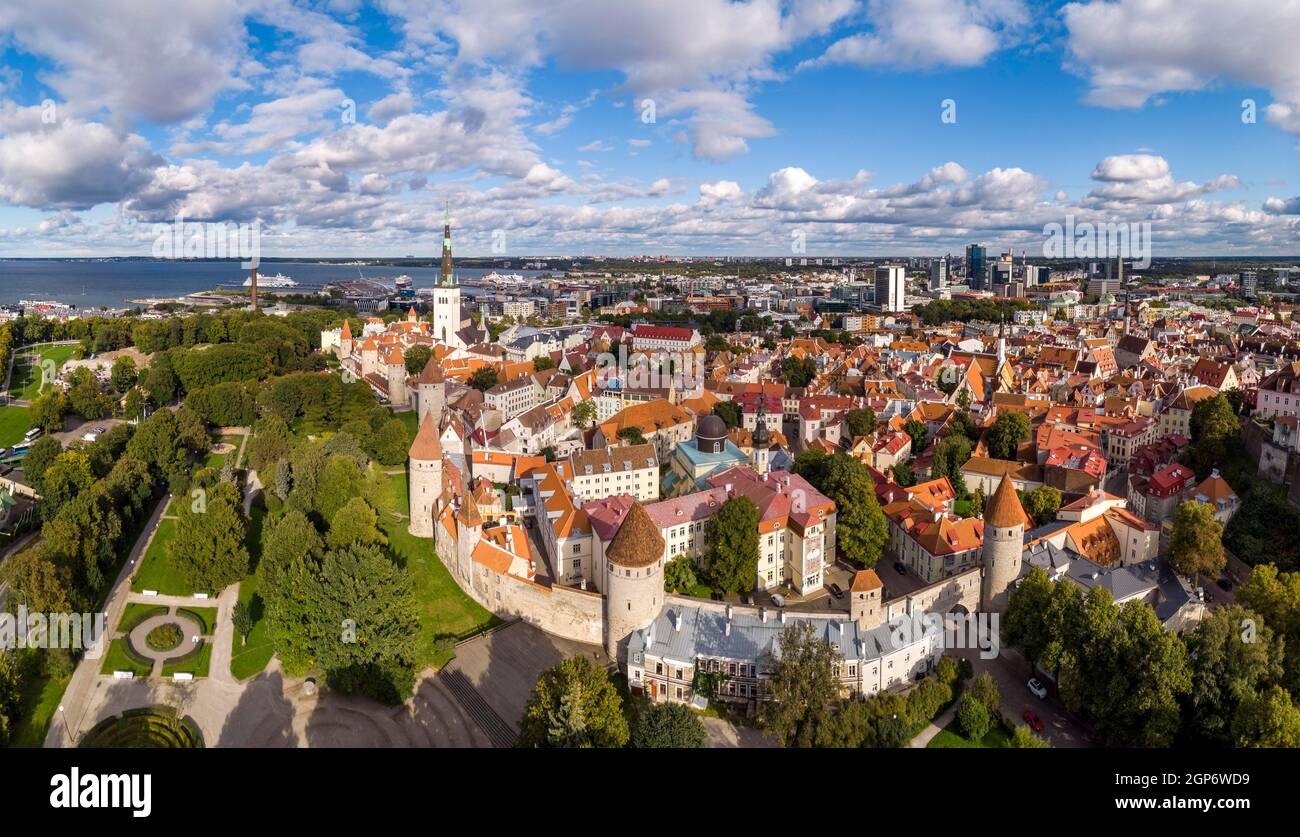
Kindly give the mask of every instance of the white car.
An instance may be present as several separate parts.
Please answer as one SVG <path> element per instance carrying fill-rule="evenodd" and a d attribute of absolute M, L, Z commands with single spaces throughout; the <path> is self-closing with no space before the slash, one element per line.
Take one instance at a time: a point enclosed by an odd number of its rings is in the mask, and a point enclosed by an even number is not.
<path fill-rule="evenodd" d="M 1047 690 L 1043 684 L 1035 678 L 1028 679 L 1027 685 L 1028 689 L 1037 697 L 1044 700 L 1047 696 Z"/>
<path fill-rule="evenodd" d="M 774 594 L 772 597 L 772 601 L 775 606 L 781 608 L 785 607 L 785 601 L 783 596 L 779 594 Z"/>

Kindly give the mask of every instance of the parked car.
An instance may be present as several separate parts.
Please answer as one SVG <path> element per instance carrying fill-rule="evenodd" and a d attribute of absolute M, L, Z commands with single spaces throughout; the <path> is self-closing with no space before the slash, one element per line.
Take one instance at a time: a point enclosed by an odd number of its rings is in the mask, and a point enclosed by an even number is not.
<path fill-rule="evenodd" d="M 1037 714 L 1032 709 L 1025 709 L 1022 716 L 1026 723 L 1036 732 L 1041 732 L 1043 729 L 1043 723 Z"/>
<path fill-rule="evenodd" d="M 1027 686 L 1029 691 L 1039 698 L 1044 700 L 1047 696 L 1047 689 L 1040 681 L 1035 678 L 1028 679 Z"/>
<path fill-rule="evenodd" d="M 906 565 L 900 561 L 896 561 L 893 566 L 896 571 L 901 575 L 905 575 L 907 571 Z"/>
<path fill-rule="evenodd" d="M 843 590 L 835 583 L 831 583 L 828 588 L 831 595 L 837 599 L 843 597 Z"/>
<path fill-rule="evenodd" d="M 785 607 L 786 603 L 784 597 L 779 594 L 772 594 L 772 600 L 773 604 L 777 607 Z"/>

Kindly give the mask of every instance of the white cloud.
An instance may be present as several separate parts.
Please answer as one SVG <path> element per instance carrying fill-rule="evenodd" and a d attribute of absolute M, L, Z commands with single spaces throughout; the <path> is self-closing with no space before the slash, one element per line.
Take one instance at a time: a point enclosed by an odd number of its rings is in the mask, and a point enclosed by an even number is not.
<path fill-rule="evenodd" d="M 167 0 L 106 0 L 90 4 L 76 0 L 6 0 L 0 7 L 0 30 L 26 51 L 46 56 L 54 68 L 41 76 L 79 114 L 93 113 L 104 107 L 123 115 L 139 115 L 157 122 L 176 122 L 205 110 L 220 92 L 242 86 L 235 72 L 247 48 L 243 5 L 233 0 L 180 4 Z"/>
<path fill-rule="evenodd" d="M 1234 0 L 1228 4 L 1218 0 L 1092 0 L 1067 4 L 1063 9 L 1070 57 L 1090 83 L 1087 101 L 1109 107 L 1137 108 L 1163 93 L 1202 90 L 1220 81 L 1266 87 L 1278 101 L 1265 108 L 1268 119 L 1288 131 L 1300 133 L 1300 49 L 1300 8 L 1294 0 Z M 1238 119 L 1239 113 L 1225 113 L 1223 119 Z"/>
<path fill-rule="evenodd" d="M 162 162 L 139 136 L 121 134 L 102 124 L 84 122 L 69 116 L 61 116 L 53 125 L 41 122 L 41 107 L 17 108 L 10 105 L 0 111 L 0 202 L 43 209 L 56 208 L 83 209 L 124 199 L 149 182 L 153 168 Z"/>
<path fill-rule="evenodd" d="M 802 67 L 841 63 L 867 67 L 904 68 L 951 66 L 962 67 L 980 65 L 995 51 L 1009 45 L 1016 31 L 1028 21 L 1028 13 L 1020 0 L 868 0 L 866 16 L 870 29 L 835 41 L 818 59 L 803 63 Z"/>

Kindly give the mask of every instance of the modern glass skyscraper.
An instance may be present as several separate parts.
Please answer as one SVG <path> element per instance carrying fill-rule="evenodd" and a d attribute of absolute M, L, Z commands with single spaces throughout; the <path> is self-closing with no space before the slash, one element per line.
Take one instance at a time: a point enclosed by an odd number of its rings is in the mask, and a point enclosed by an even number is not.
<path fill-rule="evenodd" d="M 973 289 L 982 289 L 986 281 L 987 261 L 986 247 L 979 244 L 971 244 L 966 247 L 966 273 L 968 286 Z"/>

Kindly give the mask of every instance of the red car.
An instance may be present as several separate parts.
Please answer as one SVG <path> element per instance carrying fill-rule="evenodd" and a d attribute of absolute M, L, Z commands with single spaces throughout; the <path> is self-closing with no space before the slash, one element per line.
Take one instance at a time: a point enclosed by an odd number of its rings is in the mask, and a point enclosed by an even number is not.
<path fill-rule="evenodd" d="M 1043 730 L 1043 723 L 1037 714 L 1032 709 L 1026 709 L 1023 713 L 1023 719 L 1034 731 L 1039 732 Z"/>

